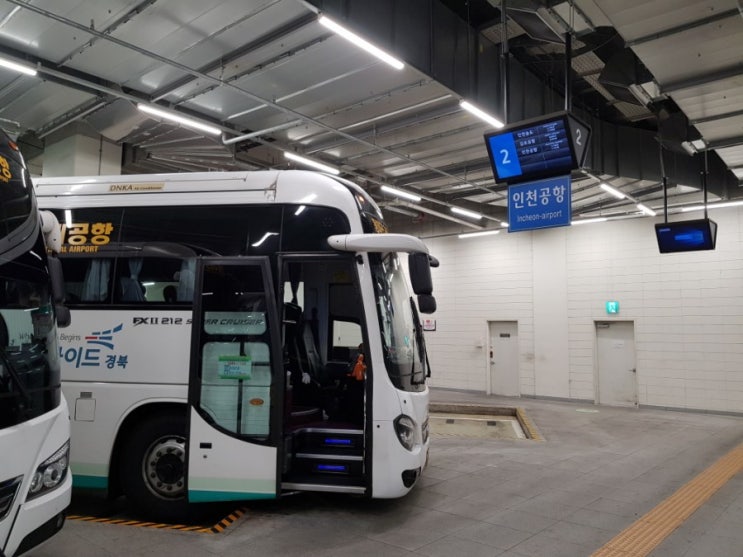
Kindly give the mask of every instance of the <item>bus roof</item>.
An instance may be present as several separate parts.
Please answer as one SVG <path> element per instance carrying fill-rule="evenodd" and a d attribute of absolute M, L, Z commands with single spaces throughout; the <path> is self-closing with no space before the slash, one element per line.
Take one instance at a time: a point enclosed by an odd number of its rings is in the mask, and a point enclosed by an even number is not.
<path fill-rule="evenodd" d="M 237 203 L 260 204 L 285 203 L 289 204 L 329 206 L 338 208 L 348 215 L 358 215 L 361 201 L 372 206 L 381 220 L 381 211 L 368 194 L 356 184 L 318 172 L 299 170 L 269 170 L 265 171 L 185 173 L 103 176 L 57 177 L 41 177 L 34 180 L 37 197 L 42 208 L 67 209 L 94 207 L 181 205 L 220 205 Z"/>

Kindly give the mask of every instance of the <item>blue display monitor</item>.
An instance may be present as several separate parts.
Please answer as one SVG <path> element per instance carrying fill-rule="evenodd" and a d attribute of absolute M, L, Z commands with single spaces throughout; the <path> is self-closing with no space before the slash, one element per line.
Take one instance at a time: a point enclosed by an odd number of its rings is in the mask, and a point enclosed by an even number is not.
<path fill-rule="evenodd" d="M 716 241 L 717 224 L 708 218 L 693 220 L 654 224 L 660 253 L 668 253 L 715 249 Z"/>
<path fill-rule="evenodd" d="M 496 182 L 519 183 L 568 174 L 581 165 L 585 156 L 590 129 L 565 111 L 515 124 L 485 135 L 486 146 Z"/>

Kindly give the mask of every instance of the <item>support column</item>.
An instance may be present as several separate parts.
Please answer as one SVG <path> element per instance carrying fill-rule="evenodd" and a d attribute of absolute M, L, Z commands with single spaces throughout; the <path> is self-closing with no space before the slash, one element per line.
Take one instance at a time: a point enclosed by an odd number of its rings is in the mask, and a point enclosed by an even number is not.
<path fill-rule="evenodd" d="M 121 167 L 122 147 L 98 134 L 93 130 L 83 124 L 74 124 L 46 137 L 44 151 L 42 156 L 42 177 L 71 176 L 116 175 L 121 174 Z"/>

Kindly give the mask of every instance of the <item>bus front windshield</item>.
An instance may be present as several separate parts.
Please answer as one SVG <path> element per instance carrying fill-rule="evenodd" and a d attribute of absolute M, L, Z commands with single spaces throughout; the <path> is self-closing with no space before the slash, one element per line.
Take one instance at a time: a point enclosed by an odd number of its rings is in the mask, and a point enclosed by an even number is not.
<path fill-rule="evenodd" d="M 61 403 L 60 380 L 55 316 L 45 267 L 41 259 L 32 252 L 13 261 L 0 264 L 0 428 L 9 427 L 39 416 L 57 407 Z"/>
<path fill-rule="evenodd" d="M 393 384 L 399 389 L 409 391 L 421 391 L 425 389 L 425 374 L 426 354 L 422 331 L 416 307 L 410 294 L 399 258 L 394 252 L 385 254 L 370 254 L 371 267 L 377 303 L 377 308 L 384 353 L 384 361 L 387 372 Z"/>

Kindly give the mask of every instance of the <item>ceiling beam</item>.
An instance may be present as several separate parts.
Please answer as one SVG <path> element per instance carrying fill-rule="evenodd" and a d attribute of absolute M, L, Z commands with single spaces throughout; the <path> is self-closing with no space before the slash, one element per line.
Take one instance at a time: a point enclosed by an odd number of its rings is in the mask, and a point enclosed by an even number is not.
<path fill-rule="evenodd" d="M 395 202 L 395 205 L 398 205 L 429 214 L 436 217 L 454 222 L 478 230 L 484 230 L 486 227 L 479 225 L 467 220 L 459 218 L 454 215 L 441 212 L 419 204 L 404 202 Z"/>
<path fill-rule="evenodd" d="M 736 136 L 717 140 L 709 142 L 706 149 L 718 149 L 743 145 L 743 135 L 739 135 L 741 136 Z"/>
<path fill-rule="evenodd" d="M 281 27 L 251 41 L 202 66 L 198 71 L 202 73 L 217 71 L 255 50 L 265 46 L 279 39 L 283 36 L 297 31 L 316 21 L 316 16 L 312 14 L 305 15 L 288 22 Z M 197 76 L 189 75 L 165 85 L 166 86 L 152 93 L 153 100 L 160 100 L 172 92 L 196 80 Z M 332 35 L 328 34 L 309 44 L 300 46 L 299 49 L 308 48 L 324 42 Z M 253 12 L 239 19 L 243 21 L 254 16 L 257 12 Z M 267 64 L 275 63 L 277 61 L 268 61 Z M 263 10 L 266 6 L 262 6 L 259 11 Z M 285 54 L 281 59 L 287 58 Z M 239 77 L 243 77 L 242 73 Z"/>
<path fill-rule="evenodd" d="M 626 44 L 629 48 L 684 32 L 705 25 L 733 17 L 740 17 L 739 11 L 736 7 L 707 17 L 691 21 L 681 25 L 629 41 Z"/>
<path fill-rule="evenodd" d="M 723 113 L 698 118 L 694 120 L 690 120 L 689 123 L 693 125 L 725 119 L 743 116 L 743 109 L 739 110 Z"/>
<path fill-rule="evenodd" d="M 716 70 L 711 72 L 698 74 L 693 77 L 665 84 L 660 83 L 660 88 L 662 93 L 667 94 L 673 93 L 682 90 L 700 86 L 730 78 L 739 77 L 743 71 L 743 64 L 739 63 L 735 65 L 721 70 Z"/>

